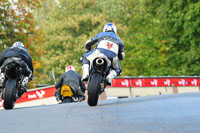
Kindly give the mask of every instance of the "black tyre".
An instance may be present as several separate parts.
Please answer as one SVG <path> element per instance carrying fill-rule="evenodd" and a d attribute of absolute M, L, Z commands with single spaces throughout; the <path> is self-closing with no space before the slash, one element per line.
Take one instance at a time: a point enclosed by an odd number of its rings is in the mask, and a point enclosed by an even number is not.
<path fill-rule="evenodd" d="M 16 99 L 14 93 L 16 85 L 16 80 L 12 79 L 8 79 L 6 82 L 6 84 L 4 92 L 4 104 L 3 105 L 4 109 L 13 109 L 15 102 Z"/>
<path fill-rule="evenodd" d="M 88 83 L 87 90 L 88 88 L 88 105 L 92 106 L 96 106 L 98 102 L 99 94 L 101 88 L 100 86 L 102 79 L 102 75 L 99 73 L 94 73 L 93 76 L 92 74 Z"/>
<path fill-rule="evenodd" d="M 72 102 L 72 98 L 70 97 L 65 97 L 62 101 L 62 103 L 71 103 Z"/>

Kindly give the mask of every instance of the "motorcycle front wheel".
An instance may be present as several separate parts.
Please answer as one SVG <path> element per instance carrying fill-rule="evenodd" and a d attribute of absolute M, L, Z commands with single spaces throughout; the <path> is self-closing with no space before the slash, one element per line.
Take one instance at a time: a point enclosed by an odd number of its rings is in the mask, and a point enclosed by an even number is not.
<path fill-rule="evenodd" d="M 16 80 L 14 79 L 8 79 L 6 82 L 6 86 L 5 86 L 4 90 L 3 94 L 4 92 L 4 104 L 3 105 L 4 109 L 13 109 L 16 99 L 15 95 L 14 94 L 15 89 L 16 85 Z"/>
<path fill-rule="evenodd" d="M 96 106 L 98 102 L 99 94 L 101 87 L 100 85 L 103 77 L 102 76 L 100 73 L 95 73 L 93 74 L 92 74 L 88 83 L 87 90 L 88 88 L 88 105 L 92 106 Z"/>

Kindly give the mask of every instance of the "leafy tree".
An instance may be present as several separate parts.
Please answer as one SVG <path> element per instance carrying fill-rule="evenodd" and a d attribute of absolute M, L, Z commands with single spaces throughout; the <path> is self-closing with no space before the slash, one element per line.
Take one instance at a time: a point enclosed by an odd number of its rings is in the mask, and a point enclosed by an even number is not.
<path fill-rule="evenodd" d="M 174 74 L 179 75 L 199 75 L 200 69 L 200 46 L 199 48 L 200 41 L 199 37 L 200 33 L 200 1 L 196 0 L 190 0 L 184 1 L 180 0 L 178 1 L 172 0 L 168 1 L 165 1 L 162 6 L 164 9 L 162 14 L 161 15 L 163 19 L 163 23 L 167 28 L 166 34 L 168 37 L 169 43 L 173 46 L 170 50 L 169 57 L 168 55 L 169 64 L 170 66 L 175 68 L 175 71 L 176 70 Z"/>
<path fill-rule="evenodd" d="M 7 0 L 1 0 L 0 3 L 0 52 L 1 52 L 6 48 L 12 45 L 15 41 L 19 41 L 23 42 L 25 46 L 29 51 L 33 58 L 34 68 L 37 70 L 38 65 L 40 60 L 38 58 L 41 54 L 41 52 L 36 50 L 35 47 L 35 43 L 40 43 L 40 45 L 42 45 L 42 41 L 40 39 L 41 36 L 39 34 L 43 32 L 41 31 L 36 29 L 34 25 L 35 25 L 34 17 L 33 12 L 34 9 L 39 8 L 40 4 L 40 0 L 34 0 L 30 1 L 24 0 L 15 1 Z M 31 85 L 30 83 L 30 87 L 33 87 L 33 81 Z"/>
<path fill-rule="evenodd" d="M 195 1 L 169 0 L 155 1 L 157 0 L 136 0 L 132 1 L 127 1 L 129 4 L 127 12 L 133 17 L 128 20 L 124 19 L 128 25 L 129 29 L 126 36 L 125 40 L 127 45 L 125 46 L 127 51 L 126 54 L 130 58 L 126 58 L 122 65 L 127 67 L 126 68 L 123 75 L 133 75 L 137 76 L 140 75 L 149 76 L 180 75 L 198 75 L 200 71 L 199 59 L 199 40 L 198 36 L 199 32 L 199 12 L 200 10 L 199 1 Z"/>

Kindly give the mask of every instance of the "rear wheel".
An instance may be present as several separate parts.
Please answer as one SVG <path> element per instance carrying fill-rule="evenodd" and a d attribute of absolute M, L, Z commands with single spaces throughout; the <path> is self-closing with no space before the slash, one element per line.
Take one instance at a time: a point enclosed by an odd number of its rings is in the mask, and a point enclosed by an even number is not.
<path fill-rule="evenodd" d="M 8 79 L 6 82 L 6 84 L 4 92 L 4 102 L 3 107 L 6 109 L 13 109 L 16 99 L 15 95 L 14 94 L 15 89 L 16 85 L 16 80 L 12 79 Z"/>
<path fill-rule="evenodd" d="M 90 80 L 89 79 L 87 90 L 88 88 L 88 104 L 91 106 L 96 106 L 98 101 L 99 93 L 101 88 L 100 86 L 102 79 L 102 75 L 99 73 L 93 73 L 95 74 L 91 75 Z"/>
<path fill-rule="evenodd" d="M 71 103 L 72 102 L 72 98 L 70 97 L 65 97 L 62 101 L 62 103 Z"/>

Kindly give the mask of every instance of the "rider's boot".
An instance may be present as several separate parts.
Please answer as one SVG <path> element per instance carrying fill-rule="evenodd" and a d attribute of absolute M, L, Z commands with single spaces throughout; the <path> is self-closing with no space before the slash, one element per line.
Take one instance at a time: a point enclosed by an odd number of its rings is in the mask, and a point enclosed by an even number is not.
<path fill-rule="evenodd" d="M 0 87 L 2 87 L 5 79 L 5 74 L 4 73 L 0 73 Z"/>
<path fill-rule="evenodd" d="M 62 97 L 60 93 L 60 88 L 59 88 L 55 91 L 54 95 L 56 99 L 58 104 L 61 104 L 62 102 Z"/>
<path fill-rule="evenodd" d="M 29 77 L 25 76 L 22 82 L 21 87 L 24 92 L 28 91 L 27 90 L 26 88 L 27 86 L 29 81 Z"/>
<path fill-rule="evenodd" d="M 62 102 L 61 97 L 62 96 L 58 94 L 57 96 L 56 94 L 56 99 L 58 104 L 61 104 Z"/>
<path fill-rule="evenodd" d="M 116 71 L 114 70 L 110 71 L 110 72 L 106 78 L 106 79 L 108 83 L 108 85 L 112 85 L 112 79 L 114 79 L 117 75 Z"/>
<path fill-rule="evenodd" d="M 89 75 L 89 64 L 83 64 L 82 69 L 83 71 L 83 75 L 82 80 L 85 81 L 88 79 Z"/>
<path fill-rule="evenodd" d="M 79 101 L 83 101 L 87 98 L 83 95 L 79 96 Z"/>

